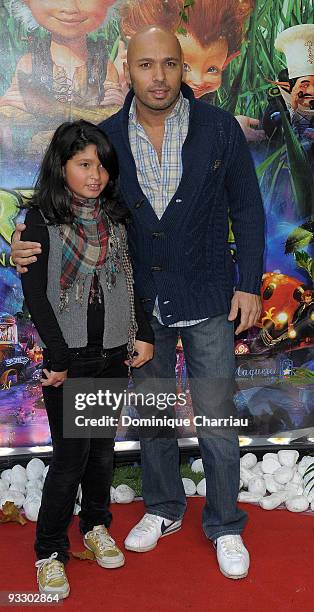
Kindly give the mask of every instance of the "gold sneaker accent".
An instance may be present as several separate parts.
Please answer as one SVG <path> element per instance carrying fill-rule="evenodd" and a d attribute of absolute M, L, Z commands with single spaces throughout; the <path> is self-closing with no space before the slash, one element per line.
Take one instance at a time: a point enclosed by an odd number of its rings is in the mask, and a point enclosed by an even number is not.
<path fill-rule="evenodd" d="M 125 562 L 124 556 L 120 549 L 116 545 L 113 539 L 106 528 L 102 525 L 97 525 L 90 531 L 86 533 L 83 540 L 85 547 L 92 551 L 95 555 L 97 563 L 102 567 L 109 569 L 123 566 Z"/>
<path fill-rule="evenodd" d="M 60 599 L 68 597 L 70 590 L 69 583 L 65 571 L 63 563 L 56 559 L 58 553 L 54 552 L 50 557 L 36 561 L 35 565 L 37 569 L 37 580 L 39 588 L 39 592 L 47 594 L 58 595 Z"/>

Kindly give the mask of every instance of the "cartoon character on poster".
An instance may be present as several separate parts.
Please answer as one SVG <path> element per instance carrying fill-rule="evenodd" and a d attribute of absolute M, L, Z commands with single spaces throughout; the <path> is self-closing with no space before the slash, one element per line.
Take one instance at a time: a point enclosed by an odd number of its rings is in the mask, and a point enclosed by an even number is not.
<path fill-rule="evenodd" d="M 32 128 L 33 136 L 29 145 L 26 149 L 27 153 L 40 154 L 50 139 L 52 130 L 65 120 L 84 118 L 96 123 L 101 121 L 119 109 L 124 99 L 119 83 L 115 82 L 115 72 L 112 72 L 103 35 L 103 30 L 108 9 L 112 4 L 112 0 L 83 0 L 79 2 L 71 0 L 47 0 L 43 2 L 36 0 L 4 0 L 10 17 L 15 19 L 17 24 L 22 24 L 28 34 L 29 50 L 18 60 L 12 82 L 0 99 L 0 130 L 1 146 L 4 153 L 9 154 L 13 147 L 13 136 L 10 126 Z M 25 154 L 24 140 L 20 139 L 20 151 Z M 15 137 L 15 146 L 19 146 L 19 139 Z M 96 37 L 90 37 L 90 33 L 97 33 Z"/>
<path fill-rule="evenodd" d="M 290 121 L 293 128 L 305 147 L 314 142 L 314 25 L 305 24 L 301 24 L 286 29 L 279 34 L 275 41 L 275 48 L 285 55 L 287 69 L 281 72 L 279 81 L 274 83 L 278 85 L 285 106 L 289 114 Z M 273 112 L 267 115 L 268 124 L 266 128 L 269 133 L 276 128 L 276 124 L 280 119 L 280 114 L 276 108 L 273 108 Z"/>
<path fill-rule="evenodd" d="M 185 81 L 193 90 L 196 98 L 209 98 L 221 87 L 223 72 L 231 61 L 241 54 L 241 46 L 245 36 L 245 24 L 255 5 L 255 0 L 199 0 L 184 3 L 180 0 L 129 0 L 118 7 L 121 19 L 120 28 L 126 41 L 137 31 L 148 25 L 155 24 L 169 29 L 177 35 L 184 54 Z M 265 136 L 264 131 L 259 128 L 259 120 L 242 115 L 236 117 L 248 141 L 260 142 Z M 126 44 L 121 40 L 119 51 L 119 57 L 115 63 L 118 70 L 120 81 L 126 92 L 122 66 L 126 56 Z M 182 4 L 189 5 L 185 10 Z"/>

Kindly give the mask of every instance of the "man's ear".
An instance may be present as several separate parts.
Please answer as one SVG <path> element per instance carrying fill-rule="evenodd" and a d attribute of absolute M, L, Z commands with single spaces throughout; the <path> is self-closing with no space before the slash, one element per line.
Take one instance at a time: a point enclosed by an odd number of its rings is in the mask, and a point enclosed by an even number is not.
<path fill-rule="evenodd" d="M 124 76 L 126 81 L 129 86 L 131 85 L 131 81 L 129 67 L 127 63 L 128 62 L 123 62 L 123 68 Z"/>

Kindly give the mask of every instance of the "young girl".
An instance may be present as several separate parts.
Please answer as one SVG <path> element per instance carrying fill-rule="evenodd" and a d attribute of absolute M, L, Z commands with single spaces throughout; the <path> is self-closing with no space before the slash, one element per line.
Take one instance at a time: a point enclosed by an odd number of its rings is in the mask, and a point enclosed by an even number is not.
<path fill-rule="evenodd" d="M 64 123 L 56 130 L 42 163 L 31 208 L 25 216 L 27 239 L 41 242 L 42 250 L 36 262 L 22 278 L 23 292 L 33 320 L 45 346 L 42 383 L 44 399 L 50 425 L 53 447 L 53 456 L 45 482 L 37 526 L 35 548 L 37 555 L 37 578 L 40 592 L 58 594 L 60 598 L 67 597 L 70 589 L 63 565 L 69 559 L 67 530 L 72 516 L 79 483 L 82 487 L 80 526 L 85 546 L 94 552 L 98 565 L 107 568 L 115 568 L 124 565 L 124 557 L 107 531 L 111 518 L 109 506 L 113 464 L 114 432 L 110 438 L 63 438 L 63 409 L 62 384 L 67 377 L 117 378 L 121 388 L 126 388 L 129 362 L 134 367 L 139 367 L 153 357 L 153 334 L 133 290 L 132 268 L 128 256 L 124 221 L 127 214 L 118 199 L 118 161 L 114 150 L 103 131 L 86 121 L 81 120 L 73 123 Z"/>

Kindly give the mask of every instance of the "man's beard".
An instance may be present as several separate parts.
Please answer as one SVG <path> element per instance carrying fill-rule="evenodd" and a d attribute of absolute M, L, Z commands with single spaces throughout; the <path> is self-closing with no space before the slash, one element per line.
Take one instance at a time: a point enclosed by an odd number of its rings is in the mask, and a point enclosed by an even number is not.
<path fill-rule="evenodd" d="M 165 101 L 164 105 L 158 105 L 157 101 L 156 106 L 145 100 L 144 100 L 142 96 L 138 95 L 136 85 L 134 88 L 134 82 L 132 79 L 131 74 L 130 76 L 131 88 L 133 89 L 135 96 L 143 105 L 144 106 L 150 110 L 158 112 L 159 111 L 164 111 L 168 109 L 176 103 L 180 94 L 181 84 L 179 90 L 172 96 L 170 100 Z"/>

